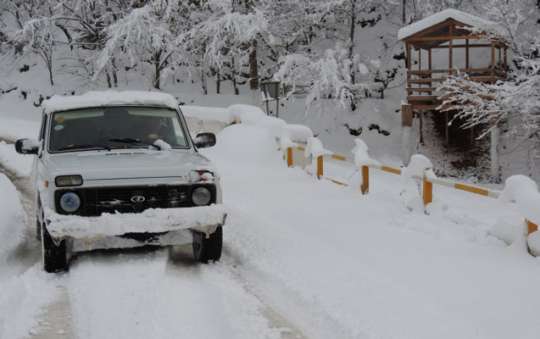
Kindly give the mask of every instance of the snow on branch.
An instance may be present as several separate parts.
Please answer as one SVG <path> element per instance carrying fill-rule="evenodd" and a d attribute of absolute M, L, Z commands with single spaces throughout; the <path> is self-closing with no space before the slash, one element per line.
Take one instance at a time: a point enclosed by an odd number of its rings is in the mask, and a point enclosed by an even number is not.
<path fill-rule="evenodd" d="M 280 70 L 273 76 L 278 80 L 295 89 L 297 85 L 306 85 L 310 88 L 309 93 L 306 99 L 306 108 L 310 107 L 317 101 L 324 99 L 331 99 L 339 101 L 343 107 L 352 107 L 360 96 L 362 92 L 369 88 L 365 83 L 355 83 L 351 77 L 351 71 L 354 66 L 352 61 L 348 57 L 348 51 L 338 46 L 334 49 L 328 49 L 322 58 L 313 60 L 304 55 L 298 54 L 287 55 L 280 60 Z"/>

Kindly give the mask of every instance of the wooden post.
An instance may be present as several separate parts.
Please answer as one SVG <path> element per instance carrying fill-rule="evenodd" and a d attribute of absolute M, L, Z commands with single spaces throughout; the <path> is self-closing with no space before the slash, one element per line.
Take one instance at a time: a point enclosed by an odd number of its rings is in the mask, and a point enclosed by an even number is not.
<path fill-rule="evenodd" d="M 288 147 L 287 150 L 287 166 L 289 167 L 293 167 L 293 151 L 292 147 Z"/>
<path fill-rule="evenodd" d="M 428 51 L 428 68 L 430 72 L 429 73 L 429 78 L 432 79 L 433 79 L 432 66 L 432 48 L 429 48 Z M 433 87 L 433 83 L 431 82 L 429 82 L 429 87 L 431 88 Z M 432 95 L 433 93 L 434 92 L 429 92 L 429 95 Z"/>
<path fill-rule="evenodd" d="M 407 87 L 410 87 L 410 83 L 409 81 L 411 77 L 412 62 L 411 57 L 412 59 L 411 48 L 411 47 L 409 43 L 406 43 L 406 54 L 407 72 Z"/>
<path fill-rule="evenodd" d="M 527 234 L 530 234 L 535 232 L 538 231 L 538 225 L 537 225 L 532 222 L 528 220 L 526 220 L 528 232 Z"/>
<path fill-rule="evenodd" d="M 418 69 L 419 71 L 422 70 L 422 57 L 421 48 L 418 48 Z"/>
<path fill-rule="evenodd" d="M 412 106 L 408 104 L 404 104 L 401 106 L 402 120 L 402 126 L 405 127 L 412 127 L 413 119 L 413 115 Z"/>
<path fill-rule="evenodd" d="M 494 75 L 495 67 L 495 45 L 493 41 L 491 44 L 491 75 Z"/>
<path fill-rule="evenodd" d="M 323 157 L 322 155 L 317 157 L 317 165 L 316 174 L 318 179 L 320 179 L 322 178 L 324 174 L 323 161 Z"/>
<path fill-rule="evenodd" d="M 465 57 L 466 64 L 465 68 L 468 70 L 470 68 L 469 51 L 469 39 L 466 39 L 466 48 L 465 46 L 466 52 L 466 59 Z M 471 73 L 469 72 L 467 71 L 467 73 Z"/>
<path fill-rule="evenodd" d="M 450 37 L 449 44 L 448 48 L 449 50 L 449 72 L 450 76 L 452 74 L 453 62 L 453 23 L 449 28 L 449 39 Z"/>
<path fill-rule="evenodd" d="M 369 167 L 367 166 L 362 166 L 362 179 L 361 190 L 362 194 L 367 194 L 369 191 Z"/>
<path fill-rule="evenodd" d="M 446 147 L 450 146 L 449 145 L 449 115 L 448 111 L 446 111 L 444 112 L 445 122 L 445 139 Z"/>
<path fill-rule="evenodd" d="M 432 203 L 433 199 L 433 183 L 427 180 L 427 179 L 424 175 L 423 182 L 423 199 L 424 207 L 427 207 L 428 204 Z"/>

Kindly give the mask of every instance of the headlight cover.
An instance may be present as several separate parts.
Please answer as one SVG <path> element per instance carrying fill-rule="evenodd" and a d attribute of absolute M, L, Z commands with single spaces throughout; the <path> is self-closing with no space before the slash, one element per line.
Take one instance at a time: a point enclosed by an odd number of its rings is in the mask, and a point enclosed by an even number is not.
<path fill-rule="evenodd" d="M 212 198 L 212 194 L 210 190 L 208 188 L 204 187 L 198 187 L 193 190 L 192 195 L 192 200 L 195 206 L 205 206 L 209 204 L 210 204 Z"/>
<path fill-rule="evenodd" d="M 83 184 L 83 180 L 81 175 L 65 175 L 61 176 L 57 176 L 55 179 L 55 183 L 57 187 L 76 186 L 80 186 Z"/>
<path fill-rule="evenodd" d="M 74 213 L 75 212 L 79 209 L 81 205 L 81 201 L 79 196 L 76 193 L 72 192 L 65 192 L 60 198 L 60 206 L 64 212 L 70 213 Z"/>

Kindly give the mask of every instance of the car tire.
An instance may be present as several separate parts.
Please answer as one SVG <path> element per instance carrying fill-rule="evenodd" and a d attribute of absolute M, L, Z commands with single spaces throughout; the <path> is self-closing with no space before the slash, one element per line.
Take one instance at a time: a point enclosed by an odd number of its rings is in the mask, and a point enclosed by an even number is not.
<path fill-rule="evenodd" d="M 42 248 L 43 266 L 44 270 L 49 273 L 63 272 L 69 270 L 69 263 L 67 253 L 66 241 L 62 240 L 58 245 L 55 244 L 47 229 L 44 225 L 41 225 L 41 236 Z"/>
<path fill-rule="evenodd" d="M 205 233 L 199 232 L 193 232 L 193 253 L 194 257 L 198 262 L 205 263 L 219 261 L 221 256 L 222 251 L 223 235 L 222 227 L 220 225 L 213 234 L 212 233 L 207 239 Z"/>

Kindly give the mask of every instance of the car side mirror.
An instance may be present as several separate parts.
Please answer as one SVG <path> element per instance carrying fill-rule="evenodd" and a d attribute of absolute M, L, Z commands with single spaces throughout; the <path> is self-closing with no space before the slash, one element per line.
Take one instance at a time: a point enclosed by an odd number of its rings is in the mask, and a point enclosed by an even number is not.
<path fill-rule="evenodd" d="M 216 143 L 216 138 L 215 134 L 211 133 L 199 133 L 196 137 L 194 141 L 196 147 L 199 148 L 205 148 L 214 146 Z"/>
<path fill-rule="evenodd" d="M 15 149 L 17 153 L 22 154 L 38 154 L 39 148 L 39 144 L 36 140 L 28 139 L 18 139 L 15 144 Z"/>

